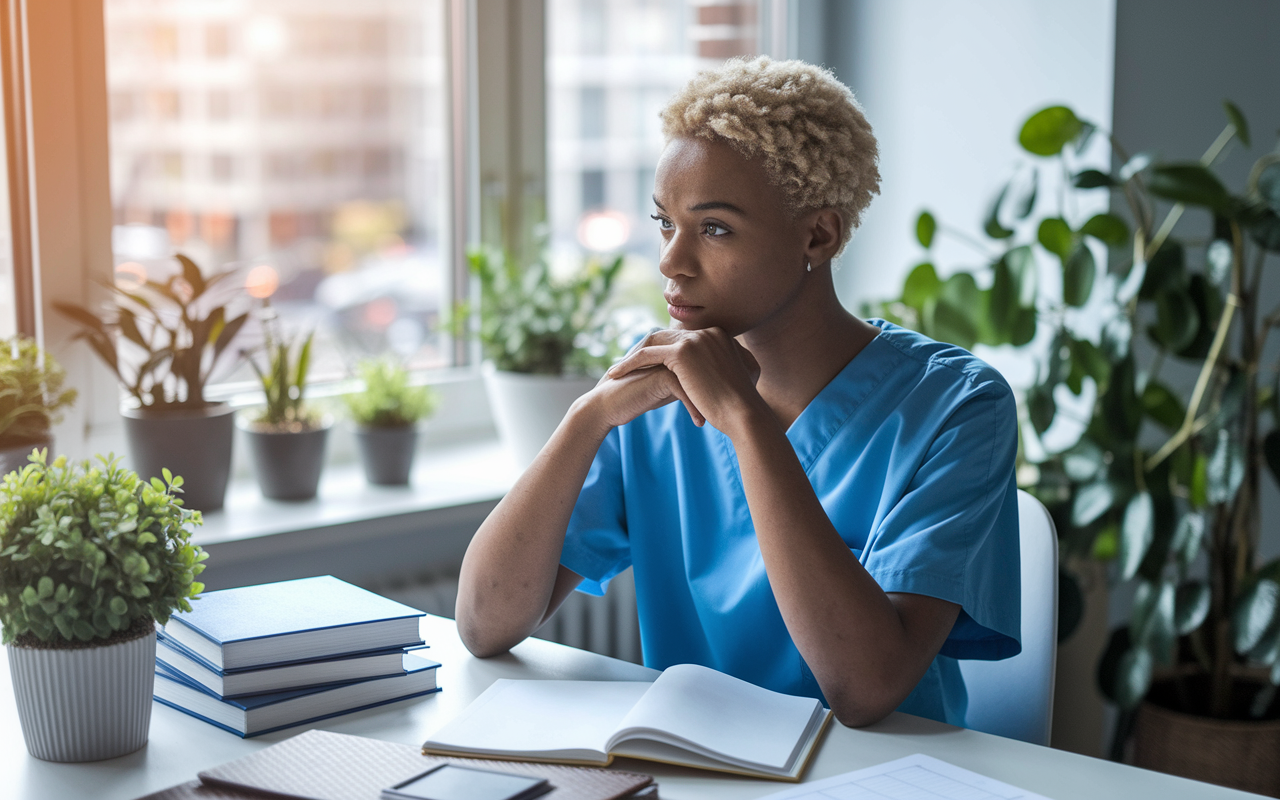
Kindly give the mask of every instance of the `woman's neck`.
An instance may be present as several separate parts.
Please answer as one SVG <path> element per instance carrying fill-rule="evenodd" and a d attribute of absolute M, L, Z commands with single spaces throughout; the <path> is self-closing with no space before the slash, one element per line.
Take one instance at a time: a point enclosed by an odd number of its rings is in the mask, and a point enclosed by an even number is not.
<path fill-rule="evenodd" d="M 829 267 L 825 266 L 811 273 L 812 285 L 765 324 L 740 336 L 739 340 L 755 357 L 761 368 L 757 389 L 786 429 L 822 389 L 879 333 L 879 329 L 848 312 L 841 304 L 835 292 Z"/>

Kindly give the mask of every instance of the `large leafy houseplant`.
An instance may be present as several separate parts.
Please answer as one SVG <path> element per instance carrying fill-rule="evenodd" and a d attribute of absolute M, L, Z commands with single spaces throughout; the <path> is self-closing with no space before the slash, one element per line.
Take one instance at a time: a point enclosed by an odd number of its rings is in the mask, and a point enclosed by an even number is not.
<path fill-rule="evenodd" d="M 34 446 L 47 444 L 51 426 L 59 420 L 58 411 L 74 402 L 78 392 L 71 388 L 64 388 L 66 373 L 52 356 L 42 350 L 34 340 L 16 335 L 9 339 L 0 339 L 0 450 L 24 449 L 28 451 Z M 5 465 L 0 457 L 0 468 Z"/>
<path fill-rule="evenodd" d="M 1251 143 L 1243 114 L 1227 102 L 1227 125 L 1198 163 L 1165 163 L 1148 154 L 1129 155 L 1115 139 L 1061 105 L 1037 111 L 1023 124 L 1018 142 L 1037 159 L 998 194 L 986 218 L 983 251 L 992 252 L 986 267 L 941 278 L 928 260 L 909 273 L 901 296 L 875 310 L 934 337 L 969 347 L 977 344 L 1022 346 L 1037 361 L 1037 375 L 1022 404 L 1026 484 L 1053 512 L 1063 552 L 1113 561 L 1116 581 L 1135 584 L 1134 604 L 1128 623 L 1115 631 L 1098 669 L 1102 690 L 1126 712 L 1138 706 L 1161 673 L 1172 680 L 1169 703 L 1191 713 L 1222 718 L 1273 714 L 1276 685 L 1280 683 L 1280 562 L 1258 563 L 1259 493 L 1264 464 L 1280 479 L 1280 364 L 1264 360 L 1268 335 L 1280 322 L 1280 309 L 1262 309 L 1263 286 L 1280 250 L 1280 150 L 1258 158 L 1242 191 L 1229 191 L 1212 168 L 1230 142 Z M 1120 168 L 1112 172 L 1083 160 L 1085 145 L 1095 136 L 1107 136 Z M 1067 182 L 1056 203 L 1036 199 L 1036 175 L 1060 173 Z M 1109 192 L 1115 213 L 1078 214 L 1081 198 L 1095 192 Z M 1055 423 L 1078 434 L 1048 453 L 1039 439 Z M 1207 237 L 1179 230 L 1187 209 L 1208 217 Z M 926 212 L 917 221 L 917 238 L 929 250 L 940 227 Z M 1061 295 L 1037 290 L 1045 264 L 1060 274 Z M 1182 385 L 1166 376 L 1178 369 L 1193 377 Z M 1097 260 L 1106 251 L 1108 268 L 1100 271 Z M 1232 704 L 1243 691 L 1250 702 Z"/>
<path fill-rule="evenodd" d="M 178 475 L 145 481 L 110 457 L 93 462 L 71 463 L 61 457 L 49 464 L 46 452 L 38 452 L 27 466 L 6 476 L 0 486 L 0 621 L 12 668 L 20 718 L 29 749 L 38 757 L 62 762 L 106 758 L 135 750 L 146 742 L 154 664 L 154 622 L 166 622 L 173 611 L 191 609 L 189 601 L 204 588 L 198 580 L 206 554 L 191 542 L 191 530 L 201 523 L 200 512 L 187 510 L 178 496 L 184 481 Z"/>
<path fill-rule="evenodd" d="M 159 281 L 144 273 L 122 272 L 109 287 L 113 301 L 99 314 L 76 304 L 54 303 L 55 308 L 79 326 L 78 338 L 82 338 L 114 373 L 130 399 L 121 407 L 132 464 L 144 478 L 160 477 L 165 468 L 187 477 L 189 507 L 209 511 L 222 508 L 230 471 L 234 427 L 232 409 L 225 403 L 210 402 L 205 389 L 216 368 L 239 353 L 230 347 L 248 318 L 247 312 L 235 313 L 229 310 L 236 295 L 227 300 L 228 281 L 236 272 L 229 269 L 206 276 L 190 258 L 177 254 L 178 271 Z"/>

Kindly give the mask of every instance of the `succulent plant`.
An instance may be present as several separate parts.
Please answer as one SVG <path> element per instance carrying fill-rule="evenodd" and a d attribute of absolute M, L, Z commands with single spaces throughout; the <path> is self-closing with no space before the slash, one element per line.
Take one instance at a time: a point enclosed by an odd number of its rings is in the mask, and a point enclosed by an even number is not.
<path fill-rule="evenodd" d="M 357 372 L 364 384 L 364 390 L 345 396 L 345 403 L 353 419 L 362 427 L 393 428 L 410 426 L 433 412 L 437 401 L 435 394 L 428 386 L 410 386 L 408 370 L 396 361 L 386 357 L 378 359 L 368 359 L 357 365 Z"/>

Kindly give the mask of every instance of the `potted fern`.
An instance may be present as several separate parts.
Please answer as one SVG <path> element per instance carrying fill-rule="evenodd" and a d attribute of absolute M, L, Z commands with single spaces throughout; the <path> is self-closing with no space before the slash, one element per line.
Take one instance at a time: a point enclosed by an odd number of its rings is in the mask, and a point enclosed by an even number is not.
<path fill-rule="evenodd" d="M 609 299 L 624 259 L 620 255 L 607 262 L 590 259 L 578 273 L 567 279 L 557 279 L 544 257 L 527 265 L 479 249 L 469 254 L 470 269 L 480 284 L 480 343 L 487 360 L 484 375 L 497 430 L 522 467 L 531 463 L 576 398 L 592 388 L 615 352 L 605 332 Z"/>
<path fill-rule="evenodd" d="M 27 467 L 7 475 L 0 486 L 0 626 L 10 665 L 20 722 L 28 750 L 39 759 L 64 762 L 106 759 L 132 752 L 147 744 L 156 648 L 154 623 L 165 623 L 174 610 L 191 611 L 189 600 L 204 589 L 197 579 L 207 555 L 190 541 L 191 530 L 201 523 L 200 512 L 187 510 L 178 496 L 184 480 L 165 471 L 163 478 L 144 481 L 110 457 L 74 464 L 61 457 L 48 464 L 46 451 L 33 454 Z"/>
<path fill-rule="evenodd" d="M 74 402 L 77 392 L 73 389 L 64 389 L 65 373 L 59 364 L 33 340 L 18 336 L 10 339 L 0 339 L 0 476 L 23 466 L 32 450 L 49 448 L 51 444 L 50 426 L 59 421 L 58 411 Z"/>
<path fill-rule="evenodd" d="M 265 299 L 260 314 L 264 337 L 262 351 L 267 358 L 264 366 L 251 357 L 250 362 L 261 384 L 266 404 L 257 414 L 242 420 L 241 426 L 248 434 L 258 484 L 264 497 L 279 500 L 307 500 L 315 497 L 323 466 L 327 436 L 333 420 L 306 405 L 304 396 L 309 369 L 313 332 L 298 340 L 284 336 L 278 329 L 279 316 Z"/>
<path fill-rule="evenodd" d="M 109 287 L 113 301 L 98 314 L 80 305 L 56 302 L 54 308 L 80 326 L 76 338 L 85 340 L 115 375 L 129 396 L 121 410 L 131 463 L 145 479 L 161 476 L 164 469 L 188 477 L 189 490 L 184 499 L 189 508 L 210 511 L 222 508 L 231 467 L 234 415 L 229 404 L 207 400 L 204 391 L 215 369 L 223 366 L 233 341 L 247 320 L 247 313 L 232 314 L 221 300 L 234 269 L 207 275 L 188 257 L 177 254 L 178 270 L 161 282 L 145 276 L 137 280 L 118 281 Z"/>
<path fill-rule="evenodd" d="M 364 387 L 362 391 L 346 396 L 345 401 L 348 411 L 356 424 L 362 464 L 368 483 L 378 485 L 408 485 L 417 441 L 417 422 L 433 413 L 436 403 L 435 393 L 425 386 L 411 386 L 409 373 L 401 364 L 388 358 L 364 360 L 356 368 Z"/>

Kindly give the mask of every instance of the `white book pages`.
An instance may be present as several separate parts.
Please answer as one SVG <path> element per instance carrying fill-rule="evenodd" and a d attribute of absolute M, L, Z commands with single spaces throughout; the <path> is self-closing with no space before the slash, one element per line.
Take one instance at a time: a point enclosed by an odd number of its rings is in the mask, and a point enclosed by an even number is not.
<path fill-rule="evenodd" d="M 484 755 L 516 755 L 524 757 L 586 761 L 603 764 L 609 760 L 607 744 L 612 733 L 651 684 L 646 682 L 500 680 L 493 684 L 460 715 L 435 733 L 424 745 L 428 750 L 461 752 Z"/>
<path fill-rule="evenodd" d="M 779 694 L 702 666 L 686 664 L 667 668 L 621 721 L 617 733 L 607 743 L 609 750 L 621 756 L 630 749 L 625 743 L 628 738 L 646 738 L 681 746 L 741 767 L 756 767 L 783 774 L 790 772 L 798 754 L 824 712 L 817 699 Z"/>

